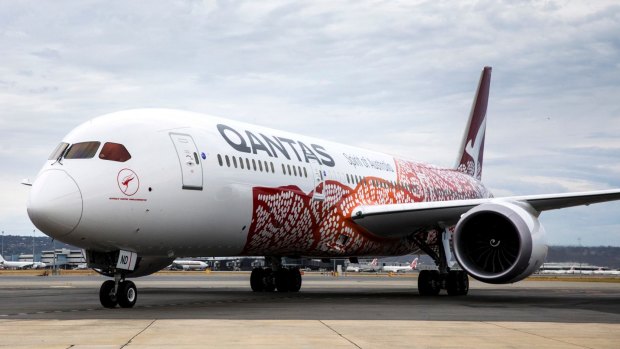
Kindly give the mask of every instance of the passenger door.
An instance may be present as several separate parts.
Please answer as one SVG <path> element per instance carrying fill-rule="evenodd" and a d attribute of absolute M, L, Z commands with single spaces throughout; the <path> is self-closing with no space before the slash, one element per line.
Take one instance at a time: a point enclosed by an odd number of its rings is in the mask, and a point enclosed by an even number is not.
<path fill-rule="evenodd" d="M 178 156 L 182 175 L 182 188 L 188 190 L 203 190 L 203 171 L 198 150 L 192 137 L 188 134 L 174 133 L 170 133 L 170 136 Z"/>
<path fill-rule="evenodd" d="M 325 195 L 324 191 L 325 187 L 325 175 L 319 164 L 310 161 L 310 165 L 312 170 L 312 174 L 314 179 L 313 188 L 313 200 L 325 200 Z"/>

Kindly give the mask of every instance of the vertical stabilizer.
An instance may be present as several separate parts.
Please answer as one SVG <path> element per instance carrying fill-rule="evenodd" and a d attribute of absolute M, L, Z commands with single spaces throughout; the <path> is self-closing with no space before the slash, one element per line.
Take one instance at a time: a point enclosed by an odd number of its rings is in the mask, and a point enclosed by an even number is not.
<path fill-rule="evenodd" d="M 480 79 L 475 97 L 472 106 L 468 122 L 463 137 L 456 164 L 456 169 L 461 172 L 465 173 L 479 180 L 481 179 L 486 125 L 486 115 L 489 92 L 490 89 L 491 67 L 484 67 Z"/>

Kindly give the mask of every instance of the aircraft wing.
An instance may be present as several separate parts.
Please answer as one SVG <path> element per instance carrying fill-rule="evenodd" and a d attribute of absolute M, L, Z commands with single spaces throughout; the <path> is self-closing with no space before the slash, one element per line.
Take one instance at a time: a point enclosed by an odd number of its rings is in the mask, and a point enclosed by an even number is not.
<path fill-rule="evenodd" d="M 354 209 L 351 218 L 358 224 L 374 234 L 383 237 L 402 237 L 418 230 L 436 227 L 440 223 L 447 226 L 456 224 L 462 215 L 474 207 L 487 202 L 524 202 L 529 204 L 538 212 L 575 206 L 586 205 L 609 201 L 620 200 L 620 189 L 609 190 L 554 194 L 549 194 L 495 198 L 409 203 L 404 204 L 372 205 L 359 206 Z"/>

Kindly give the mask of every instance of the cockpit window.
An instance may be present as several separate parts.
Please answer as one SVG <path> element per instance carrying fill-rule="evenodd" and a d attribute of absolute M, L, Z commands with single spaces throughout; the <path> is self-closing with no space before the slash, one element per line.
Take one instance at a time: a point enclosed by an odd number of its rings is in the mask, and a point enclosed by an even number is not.
<path fill-rule="evenodd" d="M 100 142 L 83 142 L 79 143 L 74 143 L 68 150 L 65 156 L 65 159 L 86 159 L 94 157 L 100 145 Z"/>
<path fill-rule="evenodd" d="M 69 145 L 68 143 L 61 142 L 55 149 L 51 154 L 48 160 L 57 160 L 62 156 Z"/>
<path fill-rule="evenodd" d="M 116 143 L 107 142 L 104 145 L 99 155 L 100 160 L 101 159 L 113 161 L 124 162 L 131 158 L 130 154 L 124 145 Z"/>

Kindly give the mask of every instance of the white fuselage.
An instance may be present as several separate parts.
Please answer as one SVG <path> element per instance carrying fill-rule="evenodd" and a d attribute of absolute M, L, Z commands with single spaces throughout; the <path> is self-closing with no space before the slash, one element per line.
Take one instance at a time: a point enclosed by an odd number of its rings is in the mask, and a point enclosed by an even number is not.
<path fill-rule="evenodd" d="M 390 272 L 394 273 L 399 272 L 404 272 L 413 270 L 414 269 L 410 266 L 383 266 L 382 269 L 385 272 Z"/>
<path fill-rule="evenodd" d="M 205 262 L 200 261 L 188 260 L 174 260 L 172 266 L 180 268 L 184 270 L 205 270 L 209 267 L 208 266 Z"/>
<path fill-rule="evenodd" d="M 93 158 L 51 159 L 46 162 L 33 185 L 28 210 L 33 223 L 43 232 L 55 238 L 88 250 L 105 251 L 124 250 L 135 251 L 144 256 L 168 256 L 292 255 L 323 256 L 394 255 L 418 251 L 402 238 L 385 238 L 374 236 L 350 221 L 351 210 L 358 205 L 437 201 L 489 197 L 490 193 L 479 181 L 460 172 L 406 161 L 384 154 L 303 136 L 195 113 L 156 109 L 141 109 L 108 114 L 80 125 L 63 139 L 64 143 L 101 142 Z M 107 142 L 122 144 L 132 156 L 124 162 L 102 159 L 101 148 Z"/>

